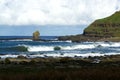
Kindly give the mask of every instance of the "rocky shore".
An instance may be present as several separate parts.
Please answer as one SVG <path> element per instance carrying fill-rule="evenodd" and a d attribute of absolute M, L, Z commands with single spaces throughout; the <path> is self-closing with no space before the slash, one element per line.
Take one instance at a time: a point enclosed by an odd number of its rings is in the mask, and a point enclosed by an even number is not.
<path fill-rule="evenodd" d="M 73 35 L 75 36 L 64 36 L 58 37 L 58 40 L 64 41 L 71 40 L 73 42 L 120 42 L 120 37 L 110 37 L 106 38 L 102 37 L 104 38 L 100 37 L 92 37 L 81 35 L 75 35 L 77 36 Z"/>
<path fill-rule="evenodd" d="M 19 56 L 16 58 L 12 58 L 0 59 L 0 80 L 74 80 L 72 79 L 77 80 L 117 80 L 120 78 L 119 73 L 120 75 L 120 55 L 110 55 L 112 56 L 97 57 L 79 58 L 76 57 L 72 58 L 68 57 L 60 58 L 62 57 L 56 58 L 50 58 L 52 57 L 44 58 L 27 58 L 23 56 Z"/>
<path fill-rule="evenodd" d="M 102 64 L 107 62 L 108 63 L 113 63 L 120 62 L 120 55 L 106 55 L 104 56 L 95 56 L 91 57 L 93 56 L 83 57 L 76 57 L 78 56 L 72 57 L 42 57 L 28 58 L 24 56 L 19 56 L 16 58 L 12 58 L 8 57 L 3 59 L 2 57 L 0 60 L 0 64 L 19 64 L 17 65 L 24 63 L 22 64 L 27 63 L 25 64 L 29 63 L 28 64 L 30 63 L 39 64 L 43 63 L 41 64 L 46 63 L 50 64 L 48 63 L 60 64 L 61 65 L 65 63 L 68 65 L 70 64 L 74 66 L 77 65 L 82 66 L 80 65 L 84 65 L 80 63 L 91 64 L 91 65 L 94 64 Z M 120 66 L 119 64 L 118 66 Z"/>

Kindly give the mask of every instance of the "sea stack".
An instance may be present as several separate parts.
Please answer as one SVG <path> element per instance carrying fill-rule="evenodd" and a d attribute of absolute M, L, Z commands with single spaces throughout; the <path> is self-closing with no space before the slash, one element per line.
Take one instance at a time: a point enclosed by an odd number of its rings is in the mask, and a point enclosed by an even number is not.
<path fill-rule="evenodd" d="M 40 32 L 39 31 L 35 31 L 33 34 L 33 39 L 32 37 L 33 41 L 39 41 L 40 40 L 39 35 L 40 37 Z"/>

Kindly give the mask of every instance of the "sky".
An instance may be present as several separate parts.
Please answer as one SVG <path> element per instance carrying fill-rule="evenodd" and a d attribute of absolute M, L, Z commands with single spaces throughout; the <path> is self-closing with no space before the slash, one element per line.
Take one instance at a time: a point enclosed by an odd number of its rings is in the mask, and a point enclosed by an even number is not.
<path fill-rule="evenodd" d="M 36 31 L 34 30 L 39 30 L 42 36 L 43 35 L 48 35 L 52 36 L 59 35 L 69 35 L 82 34 L 83 30 L 90 24 L 97 19 L 103 18 L 111 15 L 115 12 L 120 10 L 120 0 L 0 0 L 0 36 L 15 35 L 32 35 L 32 32 Z"/>

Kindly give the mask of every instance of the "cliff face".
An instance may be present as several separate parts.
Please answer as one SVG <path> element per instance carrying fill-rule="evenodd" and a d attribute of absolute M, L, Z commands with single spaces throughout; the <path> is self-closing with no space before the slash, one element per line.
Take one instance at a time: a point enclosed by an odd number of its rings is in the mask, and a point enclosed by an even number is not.
<path fill-rule="evenodd" d="M 102 19 L 97 20 L 94 22 L 89 26 L 85 29 L 83 34 L 84 36 L 95 37 L 99 37 L 103 38 L 104 36 L 104 38 L 113 37 L 120 37 L 120 11 L 118 12 L 117 12 L 109 17 Z"/>

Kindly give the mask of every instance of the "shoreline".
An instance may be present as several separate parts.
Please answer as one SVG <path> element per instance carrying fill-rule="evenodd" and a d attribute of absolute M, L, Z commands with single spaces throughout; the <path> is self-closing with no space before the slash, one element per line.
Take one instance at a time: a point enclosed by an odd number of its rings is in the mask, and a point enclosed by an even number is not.
<path fill-rule="evenodd" d="M 59 41 L 63 42 L 61 41 L 65 42 L 63 41 L 70 42 L 75 43 L 73 42 L 77 43 L 86 42 L 120 42 L 120 37 L 116 37 L 106 38 L 102 37 L 104 38 L 100 37 L 92 37 L 81 35 L 75 35 L 77 36 L 73 35 L 75 36 L 60 36 L 58 37 L 57 35 L 57 39 L 53 40 L 55 39 L 52 40 L 40 39 L 36 41 L 49 42 L 57 41 L 55 42 Z M 0 41 L 35 41 L 31 38 L 10 38 L 8 39 L 0 39 Z"/>
<path fill-rule="evenodd" d="M 66 36 L 62 36 L 58 37 L 58 40 L 66 41 L 67 40 L 71 40 L 73 42 L 79 42 L 77 43 L 82 42 L 120 42 L 120 37 L 96 37 L 88 36 L 81 34 L 80 35 L 76 35 Z"/>
<path fill-rule="evenodd" d="M 119 80 L 120 76 L 119 77 L 120 71 L 120 55 L 110 55 L 112 56 L 96 57 L 90 57 L 90 56 L 87 58 L 76 58 L 64 57 L 54 58 L 50 57 L 44 58 L 27 58 L 23 56 L 20 56 L 16 58 L 7 58 L 3 60 L 0 59 L 0 79 L 3 80 Z"/>
<path fill-rule="evenodd" d="M 102 57 L 109 56 L 120 55 L 120 53 L 105 53 L 107 54 L 99 53 L 87 53 L 83 54 L 71 53 L 66 53 L 60 54 L 62 53 L 56 54 L 57 53 L 51 54 L 27 54 L 23 53 L 25 54 L 21 53 L 23 54 L 0 54 L 0 59 L 12 58 L 16 58 L 20 56 L 25 57 L 30 59 L 35 58 L 63 58 L 67 57 L 72 58 L 82 58 L 95 57 Z"/>
<path fill-rule="evenodd" d="M 84 57 L 80 56 L 70 57 L 67 56 L 63 57 L 54 57 L 50 56 L 42 57 L 28 57 L 24 55 L 20 55 L 16 56 L 14 54 L 14 57 L 12 57 L 0 58 L 0 61 L 4 61 L 3 62 L 7 59 L 9 59 L 9 60 L 14 62 L 21 61 L 23 60 L 24 62 L 24 60 L 28 62 L 32 62 L 30 61 L 35 60 L 37 62 L 38 62 L 41 61 L 39 62 L 43 61 L 44 62 L 45 61 L 47 60 L 48 62 L 51 61 L 51 60 L 56 62 L 57 61 L 61 60 L 62 59 L 67 59 L 64 61 L 71 60 L 75 61 L 78 60 L 85 60 L 86 61 L 87 60 L 91 62 L 89 63 L 94 63 L 92 62 L 96 63 L 100 63 L 102 60 L 103 62 L 108 60 L 108 61 L 117 61 L 115 60 L 120 61 L 120 54 L 115 54 L 117 55 L 111 55 L 97 56 L 90 56 Z M 43 60 L 41 59 L 44 59 L 44 61 Z M 109 60 L 107 59 L 109 58 Z M 100 62 L 97 62 L 98 61 Z"/>

